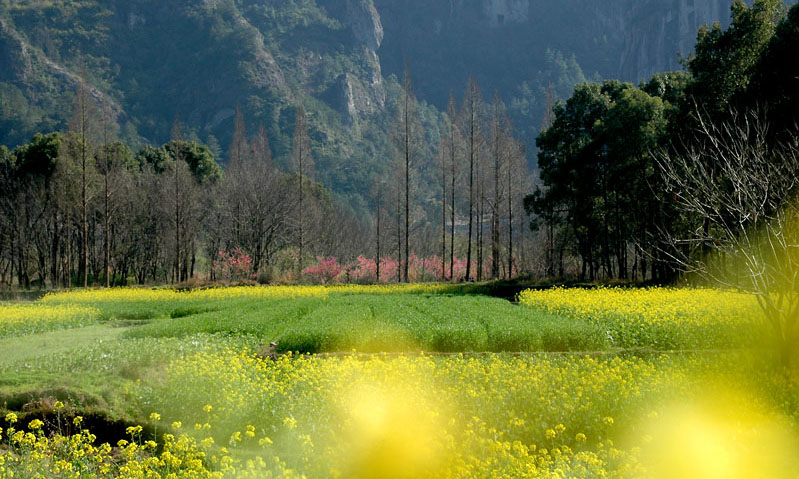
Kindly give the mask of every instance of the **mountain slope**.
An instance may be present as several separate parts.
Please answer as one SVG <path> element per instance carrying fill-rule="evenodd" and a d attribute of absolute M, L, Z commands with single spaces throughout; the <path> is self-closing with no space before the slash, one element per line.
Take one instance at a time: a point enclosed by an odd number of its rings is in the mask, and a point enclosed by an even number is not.
<path fill-rule="evenodd" d="M 115 113 L 123 138 L 134 147 L 144 142 L 166 142 L 174 119 L 178 117 L 198 140 L 223 146 L 215 152 L 223 158 L 233 130 L 236 105 L 240 104 L 252 133 L 261 122 L 266 126 L 276 159 L 285 166 L 289 155 L 295 105 L 302 104 L 309 112 L 309 122 L 320 180 L 339 194 L 358 200 L 369 190 L 372 175 L 388 170 L 393 103 L 405 61 L 410 65 L 419 97 L 442 109 L 451 89 L 459 95 L 469 75 L 476 75 L 489 99 L 496 88 L 509 104 L 516 123 L 529 143 L 533 139 L 550 96 L 567 97 L 575 81 L 611 77 L 638 82 L 656 71 L 677 68 L 678 52 L 689 54 L 698 25 L 728 18 L 728 0 L 610 0 L 600 4 L 586 0 L 491 0 L 432 2 L 421 0 L 52 0 L 0 1 L 0 107 L 0 143 L 12 146 L 26 141 L 34 132 L 64 128 L 71 113 L 71 101 L 78 75 L 84 71 L 96 99 Z M 436 145 L 439 117 L 434 108 L 421 108 L 431 150 Z"/>

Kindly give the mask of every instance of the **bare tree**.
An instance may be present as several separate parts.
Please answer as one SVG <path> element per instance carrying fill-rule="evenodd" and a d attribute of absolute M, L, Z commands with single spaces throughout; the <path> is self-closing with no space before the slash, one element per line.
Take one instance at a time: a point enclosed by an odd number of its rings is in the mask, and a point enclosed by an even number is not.
<path fill-rule="evenodd" d="M 517 220 L 514 216 L 514 199 L 522 191 L 528 190 L 521 185 L 525 180 L 529 180 L 529 173 L 526 166 L 526 153 L 525 146 L 521 141 L 513 140 L 510 144 L 510 148 L 506 166 L 507 178 L 507 188 L 506 193 L 507 199 L 508 227 L 507 270 L 507 278 L 513 277 L 515 256 L 514 255 L 514 221 Z M 521 220 L 522 215 L 518 215 L 518 220 Z"/>
<path fill-rule="evenodd" d="M 402 280 L 408 282 L 410 250 L 411 212 L 411 174 L 416 165 L 418 158 L 420 128 L 419 124 L 416 101 L 413 92 L 412 80 L 409 68 L 406 63 L 404 72 L 401 96 L 398 107 L 397 129 L 395 133 L 395 140 L 400 157 L 400 161 L 403 174 L 402 180 L 404 193 L 404 251 L 405 261 L 402 265 Z"/>
<path fill-rule="evenodd" d="M 299 242 L 298 261 L 297 265 L 298 273 L 302 271 L 302 267 L 304 251 L 305 215 L 304 209 L 305 193 L 305 189 L 304 185 L 307 179 L 312 181 L 314 174 L 314 165 L 311 150 L 310 138 L 308 133 L 305 109 L 301 106 L 297 108 L 295 115 L 295 127 L 293 141 L 293 147 L 291 161 L 297 175 L 298 189 L 298 202 Z"/>
<path fill-rule="evenodd" d="M 482 106 L 482 96 L 476 80 L 472 76 L 468 82 L 464 100 L 462 116 L 465 123 L 464 130 L 467 137 L 467 144 L 469 164 L 469 220 L 467 246 L 466 282 L 471 279 L 472 244 L 474 229 L 475 211 L 476 169 L 479 165 L 479 159 L 482 146 L 482 140 L 480 124 L 480 110 Z"/>
<path fill-rule="evenodd" d="M 80 166 L 81 176 L 81 189 L 80 200 L 81 218 L 80 222 L 81 240 L 79 270 L 82 277 L 82 287 L 88 287 L 88 207 L 91 196 L 91 177 L 94 170 L 93 139 L 95 133 L 94 128 L 95 112 L 96 106 L 94 100 L 91 96 L 85 78 L 85 71 L 77 85 L 73 115 L 69 123 L 69 130 L 73 135 L 75 143 L 70 150 L 75 159 Z"/>
<path fill-rule="evenodd" d="M 289 218 L 289 203 L 291 199 L 289 187 L 291 183 L 288 177 L 277 172 L 269 159 L 268 155 L 261 153 L 245 159 L 241 162 L 229 164 L 222 188 L 222 200 L 226 227 L 223 231 L 235 232 L 232 238 L 227 239 L 227 245 L 244 250 L 252 259 L 253 272 L 259 273 L 269 264 L 277 244 L 281 241 Z M 252 145 L 257 143 L 254 139 Z"/>
<path fill-rule="evenodd" d="M 484 264 L 484 258 L 483 254 L 485 237 L 484 236 L 484 228 L 486 197 L 486 176 L 484 155 L 477 155 L 475 163 L 475 185 L 477 200 L 475 205 L 476 215 L 476 246 L 477 250 L 476 279 L 478 282 L 483 280 Z"/>
<path fill-rule="evenodd" d="M 385 184 L 382 178 L 378 178 L 373 188 L 376 206 L 376 215 L 375 219 L 376 227 L 375 239 L 376 245 L 376 282 L 380 283 L 380 277 L 381 269 L 380 265 L 381 261 L 381 227 L 383 199 Z"/>
<path fill-rule="evenodd" d="M 176 118 L 173 124 L 171 136 L 173 147 L 172 153 L 174 162 L 174 207 L 175 229 L 175 244 L 172 283 L 180 282 L 181 248 L 182 241 L 181 232 L 182 219 L 181 180 L 181 171 L 184 164 L 178 143 L 182 140 L 181 126 L 179 120 Z"/>
<path fill-rule="evenodd" d="M 446 263 L 447 231 L 447 179 L 448 153 L 447 151 L 448 143 L 446 136 L 442 136 L 437 154 L 438 166 L 440 167 L 441 193 L 441 280 L 446 279 Z"/>
<path fill-rule="evenodd" d="M 272 155 L 267 133 L 263 124 L 260 124 L 258 129 L 251 139 L 250 143 L 251 157 L 260 165 L 266 165 L 272 168 Z"/>
<path fill-rule="evenodd" d="M 97 166 L 103 182 L 103 248 L 104 252 L 103 267 L 106 289 L 111 286 L 110 274 L 111 270 L 111 230 L 112 216 L 114 207 L 112 199 L 115 187 L 113 176 L 120 167 L 118 158 L 122 145 L 112 143 L 112 139 L 116 136 L 116 131 L 118 127 L 113 119 L 110 108 L 106 104 L 101 111 L 102 146 L 99 150 L 97 157 Z"/>
<path fill-rule="evenodd" d="M 770 145 L 767 139 L 767 126 L 757 112 L 731 113 L 731 121 L 721 124 L 710 123 L 702 114 L 698 114 L 698 136 L 679 150 L 683 153 L 663 149 L 656 154 L 656 160 L 666 185 L 666 192 L 675 198 L 683 212 L 693 218 L 694 226 L 681 235 L 673 233 L 668 235 L 669 245 L 667 252 L 688 273 L 693 273 L 716 284 L 732 287 L 755 295 L 767 321 L 776 337 L 782 360 L 789 364 L 793 346 L 799 336 L 799 207 L 796 202 L 799 183 L 799 143 L 794 134 L 791 143 Z"/>
<path fill-rule="evenodd" d="M 450 273 L 449 278 L 453 281 L 454 259 L 455 218 L 456 207 L 455 198 L 456 169 L 457 146 L 460 140 L 460 134 L 457 125 L 458 121 L 454 93 L 451 92 L 448 104 L 448 151 L 450 162 L 450 180 L 451 184 L 450 193 L 450 206 L 451 210 L 450 221 Z"/>
<path fill-rule="evenodd" d="M 516 141 L 512 137 L 510 122 L 505 111 L 505 107 L 497 91 L 494 98 L 492 106 L 491 139 L 490 152 L 493 159 L 492 175 L 493 179 L 493 198 L 490 205 L 491 213 L 491 251 L 492 255 L 491 268 L 491 279 L 497 279 L 500 275 L 500 226 L 501 202 L 503 193 L 509 196 L 510 192 L 509 184 L 507 191 L 503 192 L 500 179 L 503 168 L 511 172 L 510 161 Z M 508 203 L 509 216 L 512 216 L 512 204 Z"/>
<path fill-rule="evenodd" d="M 402 266 L 403 262 L 402 249 L 402 236 L 401 223 L 402 219 L 401 212 L 402 195 L 400 182 L 395 180 L 395 189 L 394 187 L 396 210 L 396 230 L 397 252 L 397 281 L 398 283 L 402 282 Z M 397 171 L 395 176 L 399 177 L 401 172 Z"/>

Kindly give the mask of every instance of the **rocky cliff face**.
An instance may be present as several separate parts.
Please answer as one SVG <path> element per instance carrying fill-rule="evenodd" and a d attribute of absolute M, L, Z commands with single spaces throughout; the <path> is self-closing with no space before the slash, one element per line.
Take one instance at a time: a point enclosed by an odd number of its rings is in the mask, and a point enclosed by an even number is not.
<path fill-rule="evenodd" d="M 321 0 L 320 4 L 344 25 L 348 28 L 354 39 L 355 49 L 361 60 L 363 70 L 358 74 L 354 72 L 346 72 L 339 75 L 325 96 L 327 102 L 341 114 L 342 123 L 357 133 L 364 118 L 383 111 L 386 101 L 386 94 L 381 66 L 377 51 L 381 46 L 384 36 L 384 32 L 380 15 L 371 0 Z"/>
<path fill-rule="evenodd" d="M 623 47 L 619 62 L 618 72 L 620 77 L 633 80 L 642 80 L 657 72 L 675 69 L 679 66 L 678 55 L 688 56 L 693 52 L 697 31 L 701 25 L 710 24 L 717 21 L 725 25 L 729 23 L 729 0 L 677 0 L 668 9 L 657 4 L 660 2 L 642 2 L 633 6 L 626 15 L 624 21 L 619 23 Z"/>
<path fill-rule="evenodd" d="M 558 2 L 547 0 L 452 0 L 445 2 L 375 0 L 385 31 L 386 38 L 380 52 L 384 68 L 389 73 L 398 73 L 405 58 L 424 75 L 455 80 L 456 86 L 465 83 L 466 76 L 475 75 L 490 87 L 507 91 L 539 70 L 547 49 L 556 49 L 568 54 L 574 53 L 587 74 L 638 82 L 657 72 L 679 68 L 679 54 L 688 55 L 692 52 L 698 26 L 715 22 L 728 23 L 730 0 L 609 0 L 602 2 L 591 0 L 562 0 Z M 446 90 L 425 79 L 420 84 L 439 103 L 446 98 Z"/>

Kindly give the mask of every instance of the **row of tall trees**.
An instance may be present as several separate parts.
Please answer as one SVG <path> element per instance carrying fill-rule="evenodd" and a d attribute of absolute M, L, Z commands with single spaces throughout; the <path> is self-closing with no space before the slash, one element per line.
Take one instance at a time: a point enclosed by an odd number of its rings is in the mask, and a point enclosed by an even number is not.
<path fill-rule="evenodd" d="M 514 237 L 514 216 L 521 207 L 523 184 L 528 178 L 524 146 L 516 139 L 504 105 L 497 93 L 490 104 L 486 104 L 475 78 L 469 80 L 459 109 L 454 94 L 450 95 L 447 111 L 443 116 L 440 140 L 435 158 L 422 158 L 422 142 L 427 140 L 416 115 L 417 101 L 414 96 L 410 73 L 406 68 L 401 96 L 398 104 L 394 135 L 396 162 L 391 178 L 376 180 L 376 251 L 380 252 L 381 236 L 380 226 L 393 215 L 395 248 L 401 265 L 397 281 L 408 281 L 408 259 L 413 249 L 414 232 L 435 224 L 439 225 L 438 253 L 441 264 L 440 278 L 452 280 L 476 280 L 508 278 L 520 270 L 513 247 L 519 232 Z M 413 191 L 421 175 L 438 173 L 438 191 Z M 393 198 L 396 202 L 394 208 L 384 208 L 386 184 L 393 182 Z M 438 219 L 431 210 L 429 216 L 414 214 L 431 203 L 440 206 Z M 465 273 L 455 274 L 457 258 L 465 262 Z M 429 243 L 434 240 L 434 235 L 420 235 L 416 238 Z"/>
<path fill-rule="evenodd" d="M 732 3 L 732 23 L 726 30 L 717 25 L 699 29 L 695 54 L 684 62 L 688 71 L 659 74 L 637 86 L 616 81 L 578 84 L 569 100 L 554 105 L 550 122 L 537 139 L 541 185 L 524 200 L 527 211 L 535 215 L 532 228 L 545 232 L 547 273 L 551 276 L 567 276 L 568 257 L 578 258 L 578 276 L 585 279 L 610 278 L 668 281 L 674 278 L 688 249 L 703 254 L 714 241 L 713 221 L 687 213 L 666 180 L 664 158 L 684 157 L 709 145 L 707 131 L 751 119 L 753 110 L 766 125 L 770 144 L 777 144 L 794 134 L 799 102 L 797 69 L 791 48 L 799 38 L 799 7 L 788 8 L 779 0 L 756 0 L 750 8 L 742 0 Z M 678 245 L 672 238 L 694 236 L 701 231 L 701 238 Z M 725 179 L 710 175 L 715 188 L 725 188 Z M 708 172 L 718 168 L 708 163 Z"/>

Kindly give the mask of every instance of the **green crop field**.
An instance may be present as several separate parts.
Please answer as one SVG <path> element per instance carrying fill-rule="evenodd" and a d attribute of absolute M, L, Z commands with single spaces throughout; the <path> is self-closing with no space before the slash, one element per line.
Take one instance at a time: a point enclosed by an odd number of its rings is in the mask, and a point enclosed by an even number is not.
<path fill-rule="evenodd" d="M 777 364 L 770 352 L 771 339 L 752 296 L 708 289 L 557 289 L 522 292 L 515 302 L 479 294 L 481 288 L 423 285 L 387 287 L 256 287 L 189 291 L 130 289 L 51 294 L 35 302 L 0 304 L 0 477 L 455 477 L 790 477 L 797 467 L 799 400 L 797 377 Z"/>

